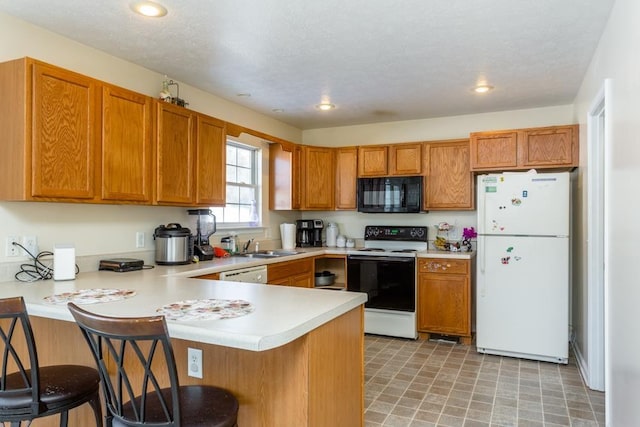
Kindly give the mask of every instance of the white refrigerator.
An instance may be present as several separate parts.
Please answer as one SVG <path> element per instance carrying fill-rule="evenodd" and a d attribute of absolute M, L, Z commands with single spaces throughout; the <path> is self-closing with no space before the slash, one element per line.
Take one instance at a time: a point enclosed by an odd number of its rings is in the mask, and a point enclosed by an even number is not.
<path fill-rule="evenodd" d="M 476 344 L 478 352 L 566 364 L 568 360 L 569 334 L 569 269 L 570 181 L 569 172 L 561 173 L 510 173 L 481 175 L 477 177 L 478 205 L 477 267 L 476 286 Z"/>

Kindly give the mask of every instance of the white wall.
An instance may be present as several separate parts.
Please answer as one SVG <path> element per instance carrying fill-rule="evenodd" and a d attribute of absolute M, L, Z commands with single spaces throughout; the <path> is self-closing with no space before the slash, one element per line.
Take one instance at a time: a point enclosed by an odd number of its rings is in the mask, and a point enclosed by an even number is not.
<path fill-rule="evenodd" d="M 469 138 L 469 133 L 480 131 L 558 125 L 573 123 L 573 109 L 571 105 L 490 113 L 417 120 L 392 122 L 373 124 L 309 130 L 303 131 L 303 143 L 308 145 L 329 146 L 343 146 L 441 140 L 448 139 Z"/>
<path fill-rule="evenodd" d="M 637 270 L 638 258 L 638 241 L 640 241 L 638 184 L 640 180 L 640 114 L 638 104 L 640 97 L 640 56 L 637 51 L 640 44 L 640 3 L 636 0 L 617 0 L 598 48 L 576 99 L 576 117 L 584 126 L 591 103 L 602 86 L 605 78 L 612 78 L 611 108 L 607 110 L 611 123 L 611 145 L 605 149 L 611 154 L 607 160 L 609 180 L 605 188 L 609 201 L 606 208 L 609 214 L 606 225 L 608 232 L 605 238 L 609 247 L 609 252 L 605 259 L 606 279 L 608 283 L 606 290 L 606 383 L 607 425 L 618 427 L 638 425 L 640 418 L 640 316 L 637 311 L 640 306 L 640 284 Z M 581 166 L 583 200 L 587 200 L 587 166 L 585 162 Z M 582 127 L 581 138 L 581 150 L 586 150 L 586 132 Z M 582 230 L 586 240 L 586 224 Z"/>
<path fill-rule="evenodd" d="M 7 235 L 37 235 L 40 250 L 52 250 L 54 243 L 74 243 L 78 257 L 106 254 L 132 254 L 148 260 L 150 251 L 153 260 L 153 231 L 158 225 L 176 221 L 188 227 L 189 219 L 185 208 L 140 206 L 121 206 L 17 202 L 0 202 L 0 281 L 13 280 L 13 274 L 17 272 L 18 263 L 26 258 L 5 258 L 4 242 Z M 142 93 L 155 97 L 161 88 L 162 75 L 88 47 L 0 12 L 0 62 L 28 56 Z M 211 95 L 189 86 L 180 84 L 181 96 L 189 102 L 192 109 L 291 141 L 301 141 L 301 131 L 235 104 Z M 241 236 L 241 240 L 250 237 L 266 238 L 270 236 L 279 237 L 279 230 L 275 226 Z M 276 224 L 298 217 L 297 213 L 267 213 L 267 219 Z M 135 246 L 135 234 L 138 230 L 146 233 L 146 247 L 138 250 Z M 268 210 L 268 179 L 264 185 L 263 212 Z M 212 240 L 218 240 L 226 234 L 220 231 Z M 97 269 L 97 261 L 85 269 Z M 267 162 L 268 150 L 263 150 Z"/>

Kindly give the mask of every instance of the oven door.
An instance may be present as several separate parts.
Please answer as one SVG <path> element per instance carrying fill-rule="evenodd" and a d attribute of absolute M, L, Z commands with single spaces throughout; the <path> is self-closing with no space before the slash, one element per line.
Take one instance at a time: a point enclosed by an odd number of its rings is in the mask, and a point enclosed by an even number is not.
<path fill-rule="evenodd" d="M 368 300 L 365 304 L 365 308 L 398 311 L 415 312 L 416 299 L 415 272 L 415 257 L 409 257 L 350 255 L 347 258 L 347 289 L 351 291 L 368 293 Z"/>

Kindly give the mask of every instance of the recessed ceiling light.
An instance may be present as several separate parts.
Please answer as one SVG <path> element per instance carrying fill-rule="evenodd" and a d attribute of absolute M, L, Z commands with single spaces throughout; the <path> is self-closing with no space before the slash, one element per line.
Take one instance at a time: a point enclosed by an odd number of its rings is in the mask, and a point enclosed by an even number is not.
<path fill-rule="evenodd" d="M 494 87 L 489 85 L 483 84 L 484 85 L 479 85 L 474 88 L 474 91 L 477 93 L 483 94 L 488 92 L 494 89 Z"/>
<path fill-rule="evenodd" d="M 144 16 L 151 17 L 162 17 L 167 15 L 167 9 L 163 6 L 157 3 L 150 1 L 139 1 L 131 4 L 131 9 L 135 12 Z"/>
<path fill-rule="evenodd" d="M 272 112 L 277 113 L 283 113 L 284 111 L 284 109 L 278 108 L 274 108 L 273 110 L 272 108 Z"/>
<path fill-rule="evenodd" d="M 335 105 L 330 103 L 322 103 L 317 105 L 316 104 L 316 108 L 320 110 L 325 111 L 331 110 L 335 108 Z"/>
<path fill-rule="evenodd" d="M 241 97 L 251 97 L 251 94 L 249 93 L 239 93 L 237 94 L 236 95 L 236 96 Z"/>

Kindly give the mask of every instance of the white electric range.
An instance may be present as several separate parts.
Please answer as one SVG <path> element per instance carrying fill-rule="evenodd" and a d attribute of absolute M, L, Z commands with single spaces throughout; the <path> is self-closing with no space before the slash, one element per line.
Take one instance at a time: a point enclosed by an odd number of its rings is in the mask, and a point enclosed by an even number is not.
<path fill-rule="evenodd" d="M 365 333 L 417 339 L 416 296 L 416 252 L 428 249 L 427 227 L 419 226 L 365 226 L 364 248 L 350 253 L 347 257 L 347 289 L 351 291 L 364 292 L 368 294 L 368 300 L 365 306 Z"/>

